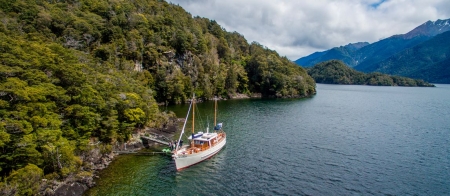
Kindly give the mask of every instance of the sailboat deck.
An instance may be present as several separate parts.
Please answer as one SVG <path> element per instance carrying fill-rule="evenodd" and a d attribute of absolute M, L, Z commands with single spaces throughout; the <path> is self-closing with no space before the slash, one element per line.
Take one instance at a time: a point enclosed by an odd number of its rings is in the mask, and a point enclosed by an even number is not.
<path fill-rule="evenodd" d="M 200 152 L 205 151 L 213 147 L 225 139 L 226 135 L 225 136 L 225 132 L 222 131 L 218 133 L 211 133 L 203 134 L 207 136 L 204 136 L 196 138 L 194 136 L 194 146 L 192 147 L 189 145 L 183 145 L 175 154 L 184 155 L 194 154 Z M 192 135 L 188 138 L 191 140 Z"/>
<path fill-rule="evenodd" d="M 190 145 L 185 145 L 180 148 L 178 146 L 182 141 L 181 137 L 183 136 L 185 130 L 186 122 L 184 123 L 183 128 L 176 146 L 175 150 L 172 151 L 173 155 L 172 156 L 175 161 L 176 168 L 179 170 L 190 166 L 200 162 L 209 158 L 213 156 L 217 153 L 225 146 L 226 142 L 226 134 L 222 130 L 222 123 L 216 124 L 216 120 L 217 100 L 215 100 L 214 130 L 218 130 L 218 132 L 209 133 L 209 126 L 206 130 L 206 133 L 200 132 L 194 134 L 195 126 L 194 128 L 195 122 L 195 93 L 189 107 L 186 118 L 187 120 L 188 118 L 192 107 L 192 135 L 189 136 Z"/>

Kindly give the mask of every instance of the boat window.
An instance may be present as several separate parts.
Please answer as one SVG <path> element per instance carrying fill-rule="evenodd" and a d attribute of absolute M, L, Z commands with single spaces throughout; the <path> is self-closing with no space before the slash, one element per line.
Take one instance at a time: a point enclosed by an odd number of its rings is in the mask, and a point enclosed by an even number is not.
<path fill-rule="evenodd" d="M 195 144 L 200 144 L 201 145 L 205 142 L 201 141 L 195 140 L 194 141 Z"/>

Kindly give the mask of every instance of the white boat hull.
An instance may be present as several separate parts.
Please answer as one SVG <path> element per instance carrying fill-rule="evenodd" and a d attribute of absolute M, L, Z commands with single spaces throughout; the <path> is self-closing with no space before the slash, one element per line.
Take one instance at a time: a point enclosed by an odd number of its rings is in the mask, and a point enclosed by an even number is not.
<path fill-rule="evenodd" d="M 215 155 L 216 154 L 225 146 L 226 142 L 226 136 L 225 138 L 214 146 L 204 151 L 202 151 L 197 153 L 189 154 L 182 154 L 182 152 L 180 152 L 176 155 L 173 156 L 173 157 L 175 161 L 177 171 L 203 161 Z"/>

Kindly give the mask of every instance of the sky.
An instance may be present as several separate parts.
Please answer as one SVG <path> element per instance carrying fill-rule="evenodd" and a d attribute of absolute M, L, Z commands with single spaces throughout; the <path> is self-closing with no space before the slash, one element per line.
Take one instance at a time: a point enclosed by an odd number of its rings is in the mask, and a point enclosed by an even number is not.
<path fill-rule="evenodd" d="M 403 34 L 428 21 L 433 21 L 450 18 L 450 0 L 169 0 L 167 1 L 181 6 L 188 12 L 195 16 L 205 17 L 216 21 L 229 32 L 236 31 L 245 37 L 249 43 L 255 41 L 277 52 L 293 61 L 317 51 L 322 51 L 355 42 L 367 42 L 372 43 L 396 34 Z"/>

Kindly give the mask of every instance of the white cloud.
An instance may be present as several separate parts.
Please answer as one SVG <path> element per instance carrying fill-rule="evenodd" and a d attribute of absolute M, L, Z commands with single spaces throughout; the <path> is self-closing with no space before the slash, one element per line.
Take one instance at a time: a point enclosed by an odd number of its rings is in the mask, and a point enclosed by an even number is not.
<path fill-rule="evenodd" d="M 169 0 L 169 2 L 180 5 L 194 16 L 200 16 L 215 20 L 228 31 L 236 31 L 243 35 L 249 42 L 256 41 L 269 48 L 276 50 L 280 55 L 285 56 L 292 60 L 308 55 L 316 51 L 322 51 L 334 47 L 362 41 L 374 42 L 395 34 L 404 34 L 421 24 L 429 20 L 445 19 L 450 18 L 450 1 L 446 0 L 300 0 L 226 0 Z"/>

